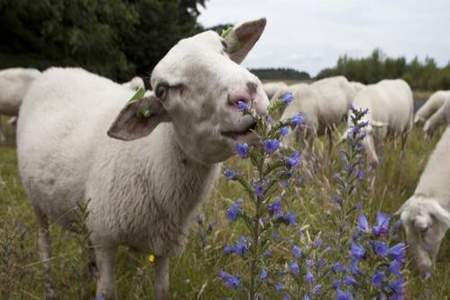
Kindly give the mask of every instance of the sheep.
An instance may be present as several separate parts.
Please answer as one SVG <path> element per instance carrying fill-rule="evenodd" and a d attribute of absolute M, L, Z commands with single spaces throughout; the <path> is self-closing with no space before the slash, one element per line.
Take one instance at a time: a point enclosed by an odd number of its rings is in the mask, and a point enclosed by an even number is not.
<path fill-rule="evenodd" d="M 427 136 L 431 136 L 436 129 L 437 128 L 443 124 L 450 124 L 450 97 L 449 100 L 445 101 L 443 105 L 439 108 L 439 110 L 432 115 L 425 123 L 423 130 Z"/>
<path fill-rule="evenodd" d="M 450 91 L 438 91 L 434 93 L 433 93 L 425 103 L 416 113 L 414 120 L 414 124 L 419 125 L 423 125 L 435 112 L 439 110 L 439 109 L 445 102 L 450 100 Z"/>
<path fill-rule="evenodd" d="M 122 82 L 122 86 L 126 87 L 133 90 L 139 90 L 140 88 L 145 89 L 145 85 L 143 80 L 139 77 L 133 77 L 130 81 L 123 83 Z"/>
<path fill-rule="evenodd" d="M 332 139 L 331 134 L 337 124 L 343 120 L 349 108 L 355 93 L 353 89 L 346 78 L 342 76 L 337 76 L 324 79 L 315 82 L 309 85 L 305 84 L 300 84 L 290 87 L 294 95 L 294 102 L 286 108 L 281 118 L 282 120 L 286 120 L 290 118 L 294 115 L 300 112 L 304 115 L 305 123 L 305 134 L 310 144 L 317 135 L 328 133 L 330 141 L 330 150 L 332 146 Z"/>
<path fill-rule="evenodd" d="M 441 242 L 446 232 L 450 226 L 450 167 L 450 127 L 447 127 L 443 135 L 433 151 L 421 176 L 418 184 L 413 195 L 403 204 L 396 214 L 400 216 L 406 235 L 407 241 L 415 259 L 418 268 L 420 272 L 425 278 L 430 276 L 438 254 Z"/>
<path fill-rule="evenodd" d="M 354 81 L 350 81 L 350 84 L 354 90 L 355 95 L 362 89 L 367 85 L 365 85 L 359 82 Z"/>
<path fill-rule="evenodd" d="M 367 126 L 363 130 L 366 135 L 363 141 L 363 146 L 365 147 L 369 164 L 374 167 L 378 165 L 379 159 L 376 150 L 382 143 L 387 136 L 394 136 L 401 135 L 402 139 L 402 148 L 404 148 L 407 138 L 413 124 L 413 94 L 408 84 L 404 80 L 399 79 L 395 80 L 383 80 L 375 84 L 369 85 L 362 89 L 356 96 L 352 104 L 355 109 L 368 110 L 362 121 L 367 122 Z M 343 137 L 343 141 L 347 136 L 349 131 L 351 131 L 352 123 L 351 114 L 349 111 L 348 120 L 348 128 Z"/>
<path fill-rule="evenodd" d="M 24 96 L 30 85 L 40 74 L 39 70 L 28 68 L 12 68 L 8 69 L 0 70 L 0 115 L 5 115 L 14 117 L 18 115 L 20 105 Z M 0 142 L 4 142 L 5 138 L 0 122 Z M 14 120 L 13 118 L 9 123 L 13 124 Z"/>
<path fill-rule="evenodd" d="M 98 269 L 96 296 L 114 299 L 114 258 L 118 245 L 125 245 L 142 252 L 156 255 L 155 299 L 167 299 L 169 295 L 169 257 L 181 252 L 193 217 L 202 201 L 206 199 L 220 171 L 220 163 L 233 155 L 236 143 L 256 143 L 258 139 L 252 130 L 256 124 L 251 116 L 243 114 L 239 109 L 238 101 L 252 102 L 257 113 L 266 115 L 269 102 L 259 79 L 239 65 L 260 37 L 265 27 L 266 19 L 260 19 L 237 26 L 222 37 L 210 30 L 178 42 L 154 68 L 151 77 L 151 85 L 154 89 L 141 100 L 128 101 L 135 92 L 105 78 L 77 69 L 52 68 L 44 72 L 32 85 L 24 100 L 18 122 L 18 158 L 20 175 L 27 194 L 33 205 L 39 225 L 39 251 L 45 267 L 47 297 L 55 297 L 50 278 L 50 243 L 48 227 L 49 220 L 70 230 L 78 206 L 85 201 L 88 214 L 86 222 Z"/>
<path fill-rule="evenodd" d="M 278 99 L 280 97 L 284 94 L 290 91 L 289 87 L 286 83 L 279 81 L 281 82 L 276 82 L 266 83 L 263 85 L 265 93 L 266 93 L 270 101 L 274 99 Z"/>

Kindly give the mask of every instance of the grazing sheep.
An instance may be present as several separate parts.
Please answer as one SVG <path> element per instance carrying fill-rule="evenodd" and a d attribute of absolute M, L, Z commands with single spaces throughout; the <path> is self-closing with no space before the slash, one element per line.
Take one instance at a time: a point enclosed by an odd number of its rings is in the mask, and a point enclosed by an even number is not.
<path fill-rule="evenodd" d="M 268 97 L 270 101 L 271 101 L 280 97 L 284 94 L 290 91 L 290 90 L 286 83 L 282 82 L 270 82 L 272 83 L 267 83 L 263 85 L 264 90 Z"/>
<path fill-rule="evenodd" d="M 0 115 L 5 115 L 14 117 L 18 115 L 20 105 L 24 96 L 30 85 L 40 73 L 37 69 L 13 68 L 7 69 L 0 70 Z M 0 122 L 0 142 L 4 142 L 5 138 Z"/>
<path fill-rule="evenodd" d="M 50 278 L 50 243 L 48 225 L 52 221 L 70 230 L 80 202 L 87 201 L 88 216 L 86 224 L 94 250 L 98 269 L 97 296 L 114 297 L 114 258 L 118 245 L 126 245 L 138 251 L 156 254 L 156 274 L 155 287 L 156 299 L 167 299 L 169 295 L 169 257 L 181 251 L 192 219 L 201 202 L 206 199 L 219 173 L 220 163 L 233 155 L 236 143 L 252 143 L 258 140 L 251 130 L 255 124 L 253 118 L 239 112 L 238 101 L 253 102 L 257 113 L 265 114 L 269 103 L 259 79 L 239 65 L 262 34 L 266 21 L 262 19 L 237 26 L 223 38 L 211 30 L 179 41 L 156 66 L 151 74 L 151 84 L 154 90 L 141 100 L 126 102 L 134 95 L 132 91 L 107 79 L 82 70 L 53 68 L 46 71 L 35 81 L 24 99 L 18 123 L 18 151 L 19 169 L 23 184 L 35 210 L 39 225 L 39 249 L 46 271 L 47 297 L 54 296 Z"/>
<path fill-rule="evenodd" d="M 405 230 L 407 239 L 409 246 L 413 253 L 418 268 L 422 275 L 426 277 L 430 276 L 434 264 L 443 238 L 450 225 L 450 127 L 447 128 L 430 157 L 424 170 L 414 193 L 402 206 L 396 214 L 400 214 L 402 223 Z"/>
<path fill-rule="evenodd" d="M 423 129 L 425 133 L 427 136 L 431 136 L 436 129 L 440 126 L 444 124 L 450 124 L 450 94 L 449 92 L 448 96 L 448 98 L 434 114 L 426 121 L 424 126 Z"/>
<path fill-rule="evenodd" d="M 418 125 L 422 125 L 437 111 L 438 111 L 445 102 L 450 100 L 450 91 L 438 91 L 433 93 L 421 108 L 416 112 L 414 120 L 414 124 Z"/>
<path fill-rule="evenodd" d="M 330 149 L 331 147 L 331 133 L 335 126 L 343 120 L 349 109 L 354 95 L 354 91 L 346 78 L 341 76 L 324 79 L 317 81 L 310 85 L 304 84 L 295 85 L 290 87 L 294 95 L 294 102 L 286 108 L 281 118 L 283 120 L 289 119 L 300 112 L 304 115 L 306 129 L 305 133 L 310 144 L 316 136 L 328 133 L 330 140 Z"/>
<path fill-rule="evenodd" d="M 366 135 L 363 141 L 368 157 L 368 163 L 375 167 L 379 162 L 376 148 L 381 146 L 384 140 L 387 136 L 394 136 L 401 135 L 402 139 L 402 147 L 404 147 L 408 135 L 413 126 L 413 97 L 412 92 L 408 84 L 404 80 L 399 79 L 395 80 L 382 80 L 376 84 L 368 85 L 357 94 L 352 104 L 355 109 L 368 110 L 362 121 L 365 121 L 369 124 L 363 129 Z M 349 111 L 348 122 L 348 128 L 344 136 L 345 139 L 352 125 L 350 112 Z"/>
<path fill-rule="evenodd" d="M 133 77 L 130 81 L 123 83 L 122 82 L 122 86 L 126 87 L 133 90 L 137 90 L 141 88 L 144 89 L 145 89 L 145 85 L 143 80 L 139 77 Z"/>
<path fill-rule="evenodd" d="M 355 95 L 367 85 L 361 84 L 363 83 L 352 81 L 350 81 L 350 84 L 354 90 Z"/>

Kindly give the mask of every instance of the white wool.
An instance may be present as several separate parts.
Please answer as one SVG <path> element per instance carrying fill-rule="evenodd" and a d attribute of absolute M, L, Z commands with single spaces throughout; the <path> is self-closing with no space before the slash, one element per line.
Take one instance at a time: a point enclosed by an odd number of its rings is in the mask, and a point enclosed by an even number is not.
<path fill-rule="evenodd" d="M 435 130 L 442 125 L 446 124 L 446 125 L 450 124 L 450 92 L 446 95 L 449 97 L 442 97 L 446 100 L 444 102 L 436 112 L 432 114 L 430 118 L 425 122 L 423 130 L 428 135 L 432 135 Z"/>
<path fill-rule="evenodd" d="M 433 93 L 423 105 L 415 114 L 414 123 L 419 125 L 423 124 L 436 112 L 437 112 L 446 101 L 450 100 L 450 91 L 438 91 Z"/>

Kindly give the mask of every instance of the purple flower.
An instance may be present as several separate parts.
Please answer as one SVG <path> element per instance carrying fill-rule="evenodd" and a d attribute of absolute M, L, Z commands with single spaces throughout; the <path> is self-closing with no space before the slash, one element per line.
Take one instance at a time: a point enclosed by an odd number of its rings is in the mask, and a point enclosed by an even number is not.
<path fill-rule="evenodd" d="M 341 285 L 341 281 L 336 279 L 336 280 L 333 281 L 332 286 L 334 289 L 339 289 Z"/>
<path fill-rule="evenodd" d="M 297 262 L 298 261 L 293 261 L 289 264 L 289 268 L 291 272 L 295 275 L 298 275 L 300 271 L 299 266 Z"/>
<path fill-rule="evenodd" d="M 357 275 L 359 275 L 361 272 L 359 268 L 359 260 L 355 259 L 353 259 L 351 263 L 351 270 L 352 274 Z"/>
<path fill-rule="evenodd" d="M 283 286 L 282 283 L 278 282 L 275 284 L 275 288 L 276 292 L 279 292 L 283 290 Z"/>
<path fill-rule="evenodd" d="M 239 240 L 235 245 L 235 250 L 234 252 L 239 255 L 242 256 L 248 251 L 249 247 L 247 238 L 243 236 L 241 236 Z"/>
<path fill-rule="evenodd" d="M 367 217 L 364 215 L 360 215 L 358 218 L 357 229 L 361 232 L 369 233 L 369 226 Z"/>
<path fill-rule="evenodd" d="M 267 250 L 262 254 L 266 257 L 272 257 L 273 254 L 271 250 Z"/>
<path fill-rule="evenodd" d="M 403 283 L 403 278 L 401 278 L 389 284 L 390 288 L 397 294 L 402 295 L 403 293 L 403 287 L 404 281 Z"/>
<path fill-rule="evenodd" d="M 239 143 L 237 144 L 236 145 L 236 151 L 238 155 L 242 158 L 246 158 L 247 157 L 249 152 L 249 148 L 248 144 L 244 143 Z"/>
<path fill-rule="evenodd" d="M 307 294 L 306 293 L 303 299 L 304 300 L 311 300 L 310 296 Z"/>
<path fill-rule="evenodd" d="M 365 176 L 365 174 L 364 170 L 360 169 L 357 174 L 357 178 L 360 180 L 363 180 Z"/>
<path fill-rule="evenodd" d="M 308 271 L 305 276 L 305 280 L 310 283 L 312 283 L 314 280 L 314 275 L 309 271 Z"/>
<path fill-rule="evenodd" d="M 312 246 L 314 247 L 312 248 L 318 248 L 322 246 L 323 242 L 323 240 L 319 238 L 320 239 L 317 239 L 314 241 Z"/>
<path fill-rule="evenodd" d="M 278 218 L 279 220 L 287 225 L 295 225 L 296 223 L 296 216 L 295 214 L 291 212 L 288 212 Z"/>
<path fill-rule="evenodd" d="M 291 300 L 291 298 L 289 294 L 287 293 L 285 293 L 283 297 L 283 300 Z"/>
<path fill-rule="evenodd" d="M 378 212 L 377 215 L 376 220 L 376 224 L 377 225 L 373 226 L 372 231 L 374 235 L 379 236 L 385 235 L 387 234 L 389 229 L 389 225 L 390 217 L 381 212 Z"/>
<path fill-rule="evenodd" d="M 267 207 L 270 214 L 270 215 L 275 216 L 279 216 L 281 213 L 281 207 L 282 209 L 281 202 L 281 201 L 278 197 L 273 203 L 269 204 L 268 205 Z"/>
<path fill-rule="evenodd" d="M 235 172 L 234 174 L 233 170 L 230 169 L 226 169 L 224 173 L 224 174 L 226 178 L 227 179 L 229 180 L 233 180 L 235 177 Z"/>
<path fill-rule="evenodd" d="M 238 104 L 238 109 L 242 112 L 244 112 L 248 110 L 249 108 L 248 102 L 247 104 L 245 101 L 239 100 L 237 104 Z"/>
<path fill-rule="evenodd" d="M 351 254 L 353 258 L 359 260 L 363 259 L 363 258 L 365 254 L 365 249 L 360 245 L 354 242 L 352 242 L 351 247 Z"/>
<path fill-rule="evenodd" d="M 383 241 L 373 241 L 372 245 L 374 250 L 376 254 L 380 256 L 385 257 L 388 251 L 388 245 Z"/>
<path fill-rule="evenodd" d="M 288 135 L 289 131 L 289 128 L 286 126 L 284 126 L 280 128 L 279 132 L 281 136 L 284 136 Z"/>
<path fill-rule="evenodd" d="M 260 183 L 256 183 L 254 186 L 255 191 L 255 195 L 259 198 L 263 197 L 264 192 L 264 188 L 262 184 Z"/>
<path fill-rule="evenodd" d="M 317 294 L 320 293 L 320 292 L 322 285 L 320 284 L 318 284 L 314 286 L 312 292 L 313 294 Z"/>
<path fill-rule="evenodd" d="M 341 289 L 337 289 L 337 298 L 335 299 L 340 300 L 351 300 L 352 298 L 350 292 L 347 291 L 347 292 L 342 291 Z"/>
<path fill-rule="evenodd" d="M 345 276 L 343 281 L 345 285 L 351 286 L 357 284 L 357 282 L 354 278 L 354 277 L 350 275 L 347 275 Z"/>
<path fill-rule="evenodd" d="M 395 260 L 389 264 L 389 268 L 390 272 L 397 276 L 401 276 L 401 263 L 399 261 Z"/>
<path fill-rule="evenodd" d="M 281 96 L 282 102 L 286 105 L 290 104 L 294 99 L 294 97 L 292 93 L 291 92 L 287 92 Z"/>
<path fill-rule="evenodd" d="M 395 260 L 400 261 L 398 262 L 403 262 L 406 254 L 406 245 L 402 242 L 391 247 L 388 251 L 388 255 Z"/>
<path fill-rule="evenodd" d="M 105 297 L 102 293 L 101 295 L 96 297 L 95 300 L 105 300 Z"/>
<path fill-rule="evenodd" d="M 293 245 L 291 251 L 294 258 L 299 258 L 302 254 L 302 252 L 300 246 L 296 245 Z"/>
<path fill-rule="evenodd" d="M 240 278 L 236 276 L 234 276 L 222 270 L 220 270 L 218 275 L 221 280 L 230 288 L 236 289 L 239 287 L 240 283 Z"/>
<path fill-rule="evenodd" d="M 333 267 L 333 271 L 336 273 L 345 272 L 346 270 L 344 266 L 339 262 L 336 262 Z"/>
<path fill-rule="evenodd" d="M 241 209 L 242 199 L 237 199 L 227 210 L 226 215 L 229 220 L 233 222 L 233 221 L 237 221 L 236 220 L 242 211 Z"/>
<path fill-rule="evenodd" d="M 266 280 L 268 277 L 268 271 L 266 269 L 262 269 L 260 273 L 260 277 L 261 281 L 266 281 Z"/>
<path fill-rule="evenodd" d="M 278 140 L 274 139 L 268 139 L 264 141 L 264 145 L 265 151 L 267 154 L 271 154 L 278 150 L 280 146 L 280 142 Z"/>
<path fill-rule="evenodd" d="M 299 152 L 297 151 L 295 151 L 287 158 L 286 163 L 288 167 L 288 168 L 292 168 L 296 167 L 300 164 L 301 160 L 301 157 Z"/>
<path fill-rule="evenodd" d="M 304 118 L 302 114 L 298 114 L 296 115 L 290 119 L 290 124 L 294 126 L 298 126 L 303 124 L 304 122 Z"/>
<path fill-rule="evenodd" d="M 374 287 L 380 288 L 382 284 L 385 277 L 385 275 L 384 271 L 378 271 L 373 275 L 372 279 L 372 283 Z"/>

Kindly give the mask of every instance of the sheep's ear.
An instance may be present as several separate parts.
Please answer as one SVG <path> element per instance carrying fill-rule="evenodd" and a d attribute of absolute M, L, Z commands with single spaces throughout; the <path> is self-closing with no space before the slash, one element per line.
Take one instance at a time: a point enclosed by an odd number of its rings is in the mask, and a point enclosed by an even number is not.
<path fill-rule="evenodd" d="M 154 95 L 153 93 L 147 94 L 147 92 L 145 97 L 139 100 L 133 99 L 123 108 L 114 122 L 111 126 L 107 133 L 110 137 L 121 140 L 129 141 L 141 138 L 148 135 L 157 127 L 159 123 L 170 121 L 169 116 L 159 100 Z"/>
<path fill-rule="evenodd" d="M 263 18 L 258 20 L 247 22 L 235 27 L 229 31 L 225 31 L 222 35 L 227 45 L 227 52 L 231 60 L 232 60 L 239 64 L 244 60 L 248 53 L 253 47 L 259 39 L 263 32 L 265 28 L 267 19 Z"/>

